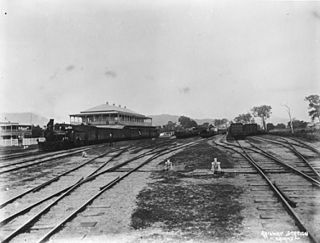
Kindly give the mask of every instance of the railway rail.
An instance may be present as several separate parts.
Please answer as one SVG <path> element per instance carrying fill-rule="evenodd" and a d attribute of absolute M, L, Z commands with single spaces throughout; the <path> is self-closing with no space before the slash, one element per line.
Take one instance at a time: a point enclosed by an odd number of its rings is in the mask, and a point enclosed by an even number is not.
<path fill-rule="evenodd" d="M 32 230 L 33 227 L 50 220 L 50 222 L 54 221 L 51 225 L 55 224 L 55 227 L 51 227 L 50 231 L 45 234 L 38 242 L 43 242 L 47 240 L 63 226 L 67 222 L 74 218 L 81 211 L 85 209 L 87 205 L 91 203 L 103 193 L 143 166 L 156 159 L 178 150 L 196 143 L 198 140 L 184 144 L 174 144 L 170 143 L 165 146 L 157 147 L 149 149 L 147 151 L 121 162 L 113 160 L 128 149 L 124 148 L 118 151 L 114 154 L 106 161 L 101 164 L 98 168 L 77 180 L 76 182 L 47 196 L 27 207 L 13 214 L 1 221 L 2 227 L 17 228 L 2 240 L 4 242 L 8 242 L 19 235 L 23 234 L 27 231 Z M 77 202 L 77 209 L 70 214 L 66 216 L 64 211 L 65 205 L 69 202 Z M 60 208 L 64 217 L 54 217 L 50 216 L 51 207 Z M 128 172 L 117 172 L 117 169 L 122 168 L 129 164 L 130 162 L 131 168 Z M 20 222 L 35 211 L 38 211 L 27 219 L 25 223 L 21 224 Z M 110 164 L 112 161 L 114 165 L 104 170 L 105 166 Z M 53 182 L 48 181 L 43 184 L 44 187 Z M 12 201 L 2 206 L 4 207 L 13 202 Z M 82 195 L 81 200 L 76 197 L 80 195 Z M 118 176 L 114 176 L 115 172 L 119 174 Z M 33 236 L 28 235 L 34 240 Z M 106 184 L 106 176 L 108 181 Z M 43 205 L 46 201 L 47 205 Z"/>
<path fill-rule="evenodd" d="M 267 137 L 270 137 L 271 136 L 272 140 L 280 139 L 280 140 L 291 143 L 293 145 L 308 149 L 319 155 L 320 155 L 320 150 L 311 145 L 301 140 L 297 139 L 293 137 L 286 137 L 286 138 L 279 136 L 274 135 L 270 135 Z"/>
<path fill-rule="evenodd" d="M 120 151 L 117 155 L 112 157 L 113 160 L 115 158 L 125 151 L 130 151 L 130 153 L 136 153 L 145 149 L 148 149 L 153 147 L 155 145 L 148 145 L 142 146 L 137 149 L 133 146 L 127 146 L 123 148 L 113 149 L 110 151 L 108 151 L 92 158 L 74 167 L 73 167 L 66 171 L 64 170 L 60 173 L 48 180 L 39 185 L 37 185 L 26 190 L 12 197 L 8 200 L 0 204 L 0 209 L 25 195 L 30 194 L 28 193 L 33 193 L 42 189 L 54 182 L 58 180 L 62 177 L 68 175 L 73 172 L 80 169 L 85 166 L 95 161 L 100 158 L 104 157 L 109 154 L 111 154 L 115 152 Z M 157 147 L 172 143 L 171 141 L 161 142 Z M 29 166 L 27 165 L 22 168 L 26 168 Z M 98 148 L 103 146 L 104 145 L 99 145 Z M 78 149 L 76 150 L 79 152 L 84 152 L 83 151 L 78 151 Z"/>
<path fill-rule="evenodd" d="M 32 166 L 47 162 L 58 159 L 65 158 L 65 157 L 75 155 L 75 154 L 106 146 L 105 144 L 103 145 L 92 145 L 87 147 L 70 149 L 56 152 L 53 152 L 42 154 L 38 156 L 29 157 L 18 161 L 6 161 L 6 163 L 1 162 L 0 169 L 0 174 L 4 174 L 10 172 L 26 168 Z"/>
<path fill-rule="evenodd" d="M 0 156 L 0 160 L 9 160 L 23 157 L 35 155 L 40 154 L 42 153 L 37 150 L 39 149 L 34 149 L 32 150 L 21 152 L 12 153 L 4 154 Z"/>
<path fill-rule="evenodd" d="M 310 150 L 306 152 L 311 151 L 314 155 L 318 156 L 319 154 L 315 151 L 313 147 L 303 143 L 294 143 L 282 137 L 282 141 L 276 140 L 278 139 L 272 140 L 274 139 L 268 139 L 261 137 L 255 137 L 251 138 L 251 139 L 262 142 L 268 142 L 276 144 L 288 149 L 294 153 L 311 171 L 311 172 L 308 171 L 305 173 L 319 181 L 320 179 L 320 174 L 319 172 L 320 170 L 315 167 L 315 165 L 310 162 L 309 161 L 303 153 L 307 151 L 298 151 L 301 150 Z M 299 142 L 299 140 L 294 140 L 295 142 Z M 258 148 L 257 145 L 256 148 Z"/>
<path fill-rule="evenodd" d="M 257 181 L 261 181 L 262 178 L 274 194 L 282 204 L 285 209 L 298 227 L 300 231 L 307 232 L 309 237 L 312 242 L 320 242 L 320 232 L 316 229 L 320 228 L 320 220 L 314 214 L 317 209 L 317 199 L 319 199 L 320 189 L 319 190 L 320 185 L 319 181 L 307 175 L 284 162 L 269 153 L 263 149 L 259 148 L 253 144 L 245 141 L 236 141 L 236 143 L 228 143 L 221 140 L 215 142 L 215 144 L 239 155 L 244 159 L 258 172 L 261 177 L 260 178 L 255 178 L 257 185 L 261 186 Z M 263 210 L 270 210 L 272 209 L 267 207 Z M 309 168 L 306 164 L 304 168 Z"/>

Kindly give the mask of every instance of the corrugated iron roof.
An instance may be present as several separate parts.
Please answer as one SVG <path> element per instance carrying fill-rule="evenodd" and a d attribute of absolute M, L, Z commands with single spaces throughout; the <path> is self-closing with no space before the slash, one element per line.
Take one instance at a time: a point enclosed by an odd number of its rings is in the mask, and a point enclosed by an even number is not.
<path fill-rule="evenodd" d="M 126 126 L 122 125 L 96 125 L 96 127 L 101 128 L 107 128 L 118 129 L 122 129 Z"/>
<path fill-rule="evenodd" d="M 73 114 L 76 115 L 84 115 L 100 114 L 104 114 L 116 112 L 117 113 L 126 114 L 140 117 L 145 118 L 150 118 L 146 116 L 138 113 L 127 108 L 114 105 L 106 104 L 102 104 L 91 108 L 84 111 L 81 111 L 80 114 Z"/>

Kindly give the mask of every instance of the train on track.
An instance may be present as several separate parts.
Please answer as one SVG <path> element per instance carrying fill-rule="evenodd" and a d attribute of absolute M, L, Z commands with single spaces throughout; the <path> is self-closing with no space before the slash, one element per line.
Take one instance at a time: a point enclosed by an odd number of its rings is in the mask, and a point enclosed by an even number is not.
<path fill-rule="evenodd" d="M 59 123 L 54 124 L 54 120 L 51 118 L 44 133 L 45 141 L 43 142 L 38 141 L 39 149 L 43 151 L 50 151 L 70 148 L 100 143 L 120 141 L 138 139 L 155 138 L 159 136 L 158 130 L 153 126 L 118 126 L 117 128 L 113 127 L 98 127 L 90 125 L 74 125 Z"/>
<path fill-rule="evenodd" d="M 213 136 L 219 133 L 216 130 L 212 129 L 186 129 L 184 130 L 180 130 L 175 132 L 176 139 L 177 138 L 186 138 L 199 136 L 203 138 L 208 138 Z"/>
<path fill-rule="evenodd" d="M 199 132 L 199 136 L 203 138 L 208 138 L 218 134 L 217 130 L 211 129 L 204 129 L 206 130 L 202 130 Z"/>
<path fill-rule="evenodd" d="M 256 123 L 246 124 L 238 123 L 234 123 L 230 125 L 227 134 L 227 138 L 230 139 L 244 139 L 245 137 L 255 135 L 262 134 L 263 132 L 258 129 L 258 125 Z"/>
<path fill-rule="evenodd" d="M 177 139 L 187 138 L 194 137 L 198 136 L 199 135 L 199 131 L 196 129 L 192 130 L 183 130 L 175 131 L 174 135 L 175 135 Z"/>

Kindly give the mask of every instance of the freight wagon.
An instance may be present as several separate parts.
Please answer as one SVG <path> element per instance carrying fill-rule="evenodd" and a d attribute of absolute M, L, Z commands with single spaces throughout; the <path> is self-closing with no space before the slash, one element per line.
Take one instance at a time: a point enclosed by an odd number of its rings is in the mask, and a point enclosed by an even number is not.
<path fill-rule="evenodd" d="M 231 124 L 228 130 L 227 138 L 230 139 L 230 138 L 239 139 L 243 139 L 247 136 L 256 135 L 258 134 L 258 125 L 254 123 L 250 124 L 234 123 L 232 124 Z"/>

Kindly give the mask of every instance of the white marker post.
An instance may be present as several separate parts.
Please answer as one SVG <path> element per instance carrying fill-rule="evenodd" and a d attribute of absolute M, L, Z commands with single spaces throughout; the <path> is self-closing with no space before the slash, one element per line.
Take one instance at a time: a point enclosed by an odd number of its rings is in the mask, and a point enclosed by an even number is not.
<path fill-rule="evenodd" d="M 220 168 L 221 162 L 217 162 L 217 168 L 218 166 L 217 171 L 219 173 L 223 172 L 222 171 L 221 166 Z"/>
<path fill-rule="evenodd" d="M 170 161 L 168 158 L 167 161 L 165 163 L 165 171 L 168 171 L 169 169 Z"/>
<path fill-rule="evenodd" d="M 211 170 L 213 173 L 214 174 L 215 173 L 215 169 L 217 164 L 216 165 L 217 161 L 217 158 L 214 158 L 214 160 L 211 164 Z"/>
<path fill-rule="evenodd" d="M 169 160 L 170 165 L 169 163 L 170 169 L 171 170 L 173 170 L 173 165 L 171 161 Z"/>
<path fill-rule="evenodd" d="M 214 158 L 214 160 L 211 164 L 211 170 L 213 173 L 214 174 L 216 170 L 219 174 L 220 173 L 222 172 L 221 166 L 221 162 L 217 161 L 217 158 Z"/>

